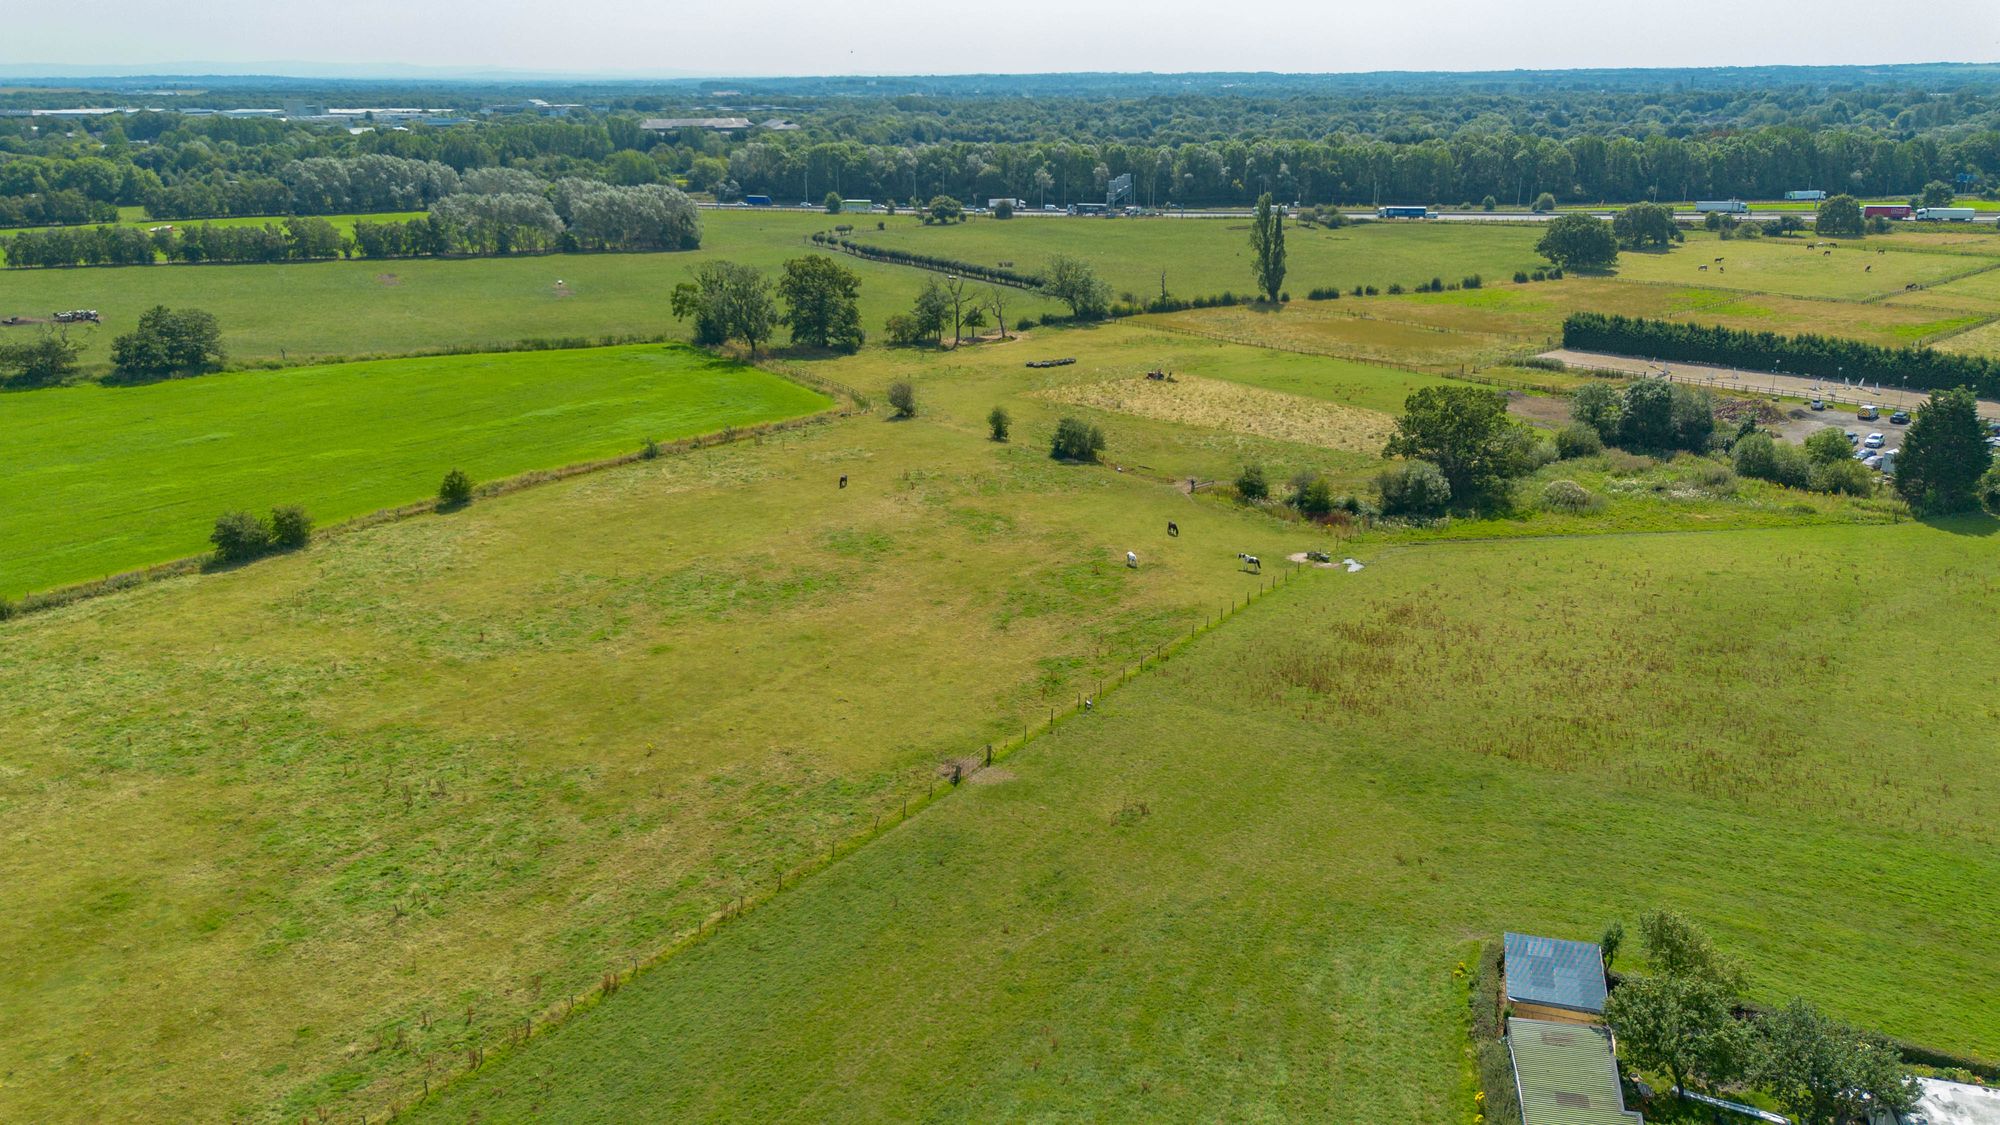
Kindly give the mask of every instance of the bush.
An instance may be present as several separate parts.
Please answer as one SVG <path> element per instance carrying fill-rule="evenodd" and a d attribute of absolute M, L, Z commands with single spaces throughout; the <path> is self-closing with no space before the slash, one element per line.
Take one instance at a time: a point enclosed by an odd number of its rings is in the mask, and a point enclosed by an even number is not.
<path fill-rule="evenodd" d="M 273 509 L 269 524 L 271 545 L 278 550 L 294 550 L 306 546 L 311 536 L 312 520 L 303 508 L 296 506 L 286 506 Z"/>
<path fill-rule="evenodd" d="M 1578 514 L 1591 511 L 1602 505 L 1601 498 L 1590 492 L 1582 486 L 1571 480 L 1554 480 L 1545 485 L 1540 496 L 1540 506 L 1550 511 Z"/>
<path fill-rule="evenodd" d="M 1095 462 L 1106 447 L 1105 437 L 1100 428 L 1075 417 L 1064 417 L 1059 421 L 1052 440 L 1051 457 L 1061 460 Z"/>
<path fill-rule="evenodd" d="M 1535 213 L 1547 213 L 1555 210 L 1557 202 L 1552 193 L 1544 191 L 1538 196 L 1531 207 Z"/>
<path fill-rule="evenodd" d="M 1810 466 L 1803 449 L 1798 446 L 1778 441 L 1763 433 L 1752 433 L 1738 440 L 1732 452 L 1736 472 L 1740 475 L 1769 481 L 1789 488 L 1806 489 L 1810 484 Z"/>
<path fill-rule="evenodd" d="M 1487 212 L 1491 212 L 1495 210 L 1497 206 L 1497 199 L 1491 194 L 1485 196 L 1481 203 L 1481 209 Z"/>
<path fill-rule="evenodd" d="M 1513 281 L 1516 283 L 1526 283 L 1530 280 L 1530 276 L 1526 270 L 1516 270 L 1513 275 Z"/>
<path fill-rule="evenodd" d="M 1597 429 L 1584 422 L 1573 422 L 1555 435 L 1555 448 L 1559 459 L 1566 460 L 1597 455 L 1603 451 L 1604 443 Z"/>
<path fill-rule="evenodd" d="M 1852 447 L 1841 430 L 1830 427 L 1813 432 L 1802 445 L 1810 461 L 1816 466 L 1852 461 Z"/>
<path fill-rule="evenodd" d="M 991 440 L 998 442 L 1006 442 L 1009 438 L 1011 423 L 1011 416 L 1003 406 L 995 405 L 989 413 L 987 420 L 989 425 Z"/>
<path fill-rule="evenodd" d="M 1994 515 L 2000 516 L 2000 462 L 1980 477 L 1976 488 L 1976 492 L 1983 506 Z"/>
<path fill-rule="evenodd" d="M 1266 500 L 1269 495 L 1269 485 L 1262 466 L 1254 463 L 1245 466 L 1235 482 L 1236 491 L 1242 499 L 1253 502 Z"/>
<path fill-rule="evenodd" d="M 894 411 L 894 417 L 901 419 L 913 417 L 917 412 L 917 403 L 913 385 L 905 380 L 897 380 L 888 387 L 886 398 Z"/>
<path fill-rule="evenodd" d="M 1387 515 L 1405 515 L 1428 516 L 1442 513 L 1451 500 L 1450 486 L 1441 470 L 1435 465 L 1425 461 L 1410 461 L 1393 467 L 1378 475 L 1376 482 L 1381 511 Z"/>
<path fill-rule="evenodd" d="M 642 459 L 648 460 L 657 459 L 661 451 L 657 441 L 649 437 L 643 441 L 640 455 Z"/>
<path fill-rule="evenodd" d="M 1809 484 L 1813 491 L 1860 497 L 1872 496 L 1874 489 L 1873 475 L 1864 465 L 1849 456 L 1844 456 L 1838 461 L 1811 461 L 1809 469 Z"/>
<path fill-rule="evenodd" d="M 441 483 L 438 493 L 438 505 L 440 509 L 449 509 L 461 507 L 469 503 L 473 495 L 473 483 L 470 477 L 460 469 L 454 468 L 447 473 Z"/>
<path fill-rule="evenodd" d="M 217 559 L 227 563 L 243 562 L 257 557 L 270 550 L 272 543 L 271 529 L 250 511 L 227 511 L 217 519 L 210 537 Z"/>
<path fill-rule="evenodd" d="M 1334 509 L 1334 500 L 1328 483 L 1323 476 L 1313 473 L 1298 482 L 1290 502 L 1301 515 L 1311 519 L 1318 519 L 1331 513 Z"/>

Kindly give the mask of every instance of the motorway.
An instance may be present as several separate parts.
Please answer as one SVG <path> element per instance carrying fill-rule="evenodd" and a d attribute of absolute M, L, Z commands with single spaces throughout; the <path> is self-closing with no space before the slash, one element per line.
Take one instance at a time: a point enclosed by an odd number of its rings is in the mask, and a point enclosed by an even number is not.
<path fill-rule="evenodd" d="M 1538 213 L 1515 211 L 1437 211 L 1430 215 L 1430 220 L 1484 223 L 1535 223 L 1548 221 L 1563 214 L 1581 213 L 1608 220 L 1614 217 L 1618 208 L 1582 209 L 1572 208 L 1551 213 Z M 1247 219 L 1253 212 L 1249 209 L 1165 209 L 1143 218 L 1190 219 Z M 1814 217 L 1811 211 L 1757 211 L 1754 206 L 1749 213 L 1738 215 L 1739 220 L 1772 221 L 1784 214 L 1795 215 L 1811 226 Z M 1024 208 L 1013 213 L 1015 218 L 1097 218 L 1130 216 L 1072 215 L 1067 212 Z M 806 205 L 774 205 L 754 209 L 802 213 L 824 213 L 822 207 Z M 1349 220 L 1376 220 L 1374 209 L 1354 209 L 1341 212 Z M 1673 216 L 1678 222 L 1701 222 L 1706 213 L 1678 209 Z M 2000 212 L 1982 212 L 1967 222 L 1975 224 L 2000 224 Z M 751 209 L 746 205 L 697 202 L 704 209 L 731 210 Z M 887 211 L 872 210 L 865 215 L 887 217 Z M 844 217 L 857 218 L 864 213 L 843 213 Z M 1420 222 L 1425 220 L 1404 219 L 1379 221 Z M 897 214 L 914 214 L 910 208 L 902 208 Z M 1955 224 L 1938 223 L 1941 227 Z"/>

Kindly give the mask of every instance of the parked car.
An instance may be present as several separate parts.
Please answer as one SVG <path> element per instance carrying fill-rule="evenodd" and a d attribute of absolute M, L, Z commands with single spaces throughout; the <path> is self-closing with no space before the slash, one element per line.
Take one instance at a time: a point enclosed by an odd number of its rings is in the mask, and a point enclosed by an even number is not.
<path fill-rule="evenodd" d="M 1809 401 L 1809 408 L 1814 411 L 1822 411 L 1826 409 L 1825 401 L 1817 398 Z"/>
<path fill-rule="evenodd" d="M 1879 453 L 1872 453 L 1863 458 L 1862 463 L 1866 468 L 1873 469 L 1878 469 L 1883 459 L 1883 455 Z"/>
<path fill-rule="evenodd" d="M 1872 449 L 1880 449 L 1884 444 L 1885 439 L 1883 434 L 1879 432 L 1871 432 L 1862 444 L 1867 448 Z"/>
<path fill-rule="evenodd" d="M 1898 410 L 1892 413 L 1889 420 L 1892 424 L 1901 425 L 1905 425 L 1910 422 L 1911 417 L 1907 411 Z"/>
<path fill-rule="evenodd" d="M 1859 444 L 1860 436 L 1856 430 L 1847 430 L 1844 435 L 1851 444 Z"/>

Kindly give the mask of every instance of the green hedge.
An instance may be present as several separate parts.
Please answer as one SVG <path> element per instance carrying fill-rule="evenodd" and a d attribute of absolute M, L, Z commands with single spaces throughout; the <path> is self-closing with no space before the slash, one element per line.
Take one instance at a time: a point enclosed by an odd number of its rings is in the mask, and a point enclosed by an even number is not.
<path fill-rule="evenodd" d="M 1578 312 L 1563 322 L 1564 347 L 1657 359 L 1701 363 L 1843 381 L 1855 380 L 1927 390 L 1969 386 L 1981 397 L 2000 398 L 2000 359 L 1940 352 L 1926 347 L 1888 348 L 1847 339 L 1811 334 L 1790 336 L 1687 323 Z"/>

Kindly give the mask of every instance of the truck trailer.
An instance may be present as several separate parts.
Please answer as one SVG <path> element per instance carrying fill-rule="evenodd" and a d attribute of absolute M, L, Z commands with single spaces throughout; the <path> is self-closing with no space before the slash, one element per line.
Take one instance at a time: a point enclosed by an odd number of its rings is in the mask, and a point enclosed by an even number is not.
<path fill-rule="evenodd" d="M 1937 221 L 1968 222 L 1973 221 L 1977 211 L 1970 207 L 1925 207 L 1915 210 L 1914 218 L 1919 221 Z"/>
<path fill-rule="evenodd" d="M 1376 217 L 1385 219 L 1398 218 L 1405 218 L 1422 219 L 1430 217 L 1428 206 L 1414 205 L 1391 205 L 1378 207 Z"/>
<path fill-rule="evenodd" d="M 1823 190 L 1813 189 L 1811 190 L 1797 190 L 1787 191 L 1784 197 L 1786 201 L 1824 201 L 1827 197 L 1827 193 Z"/>
<path fill-rule="evenodd" d="M 1741 214 L 1748 213 L 1750 209 L 1747 204 L 1739 200 L 1708 200 L 1695 202 L 1695 212 L 1700 213 L 1730 213 Z"/>
<path fill-rule="evenodd" d="M 1910 218 L 1914 210 L 1909 204 L 1869 204 L 1863 206 L 1863 218 L 1872 218 L 1879 217 L 1893 219 L 1905 219 Z"/>

